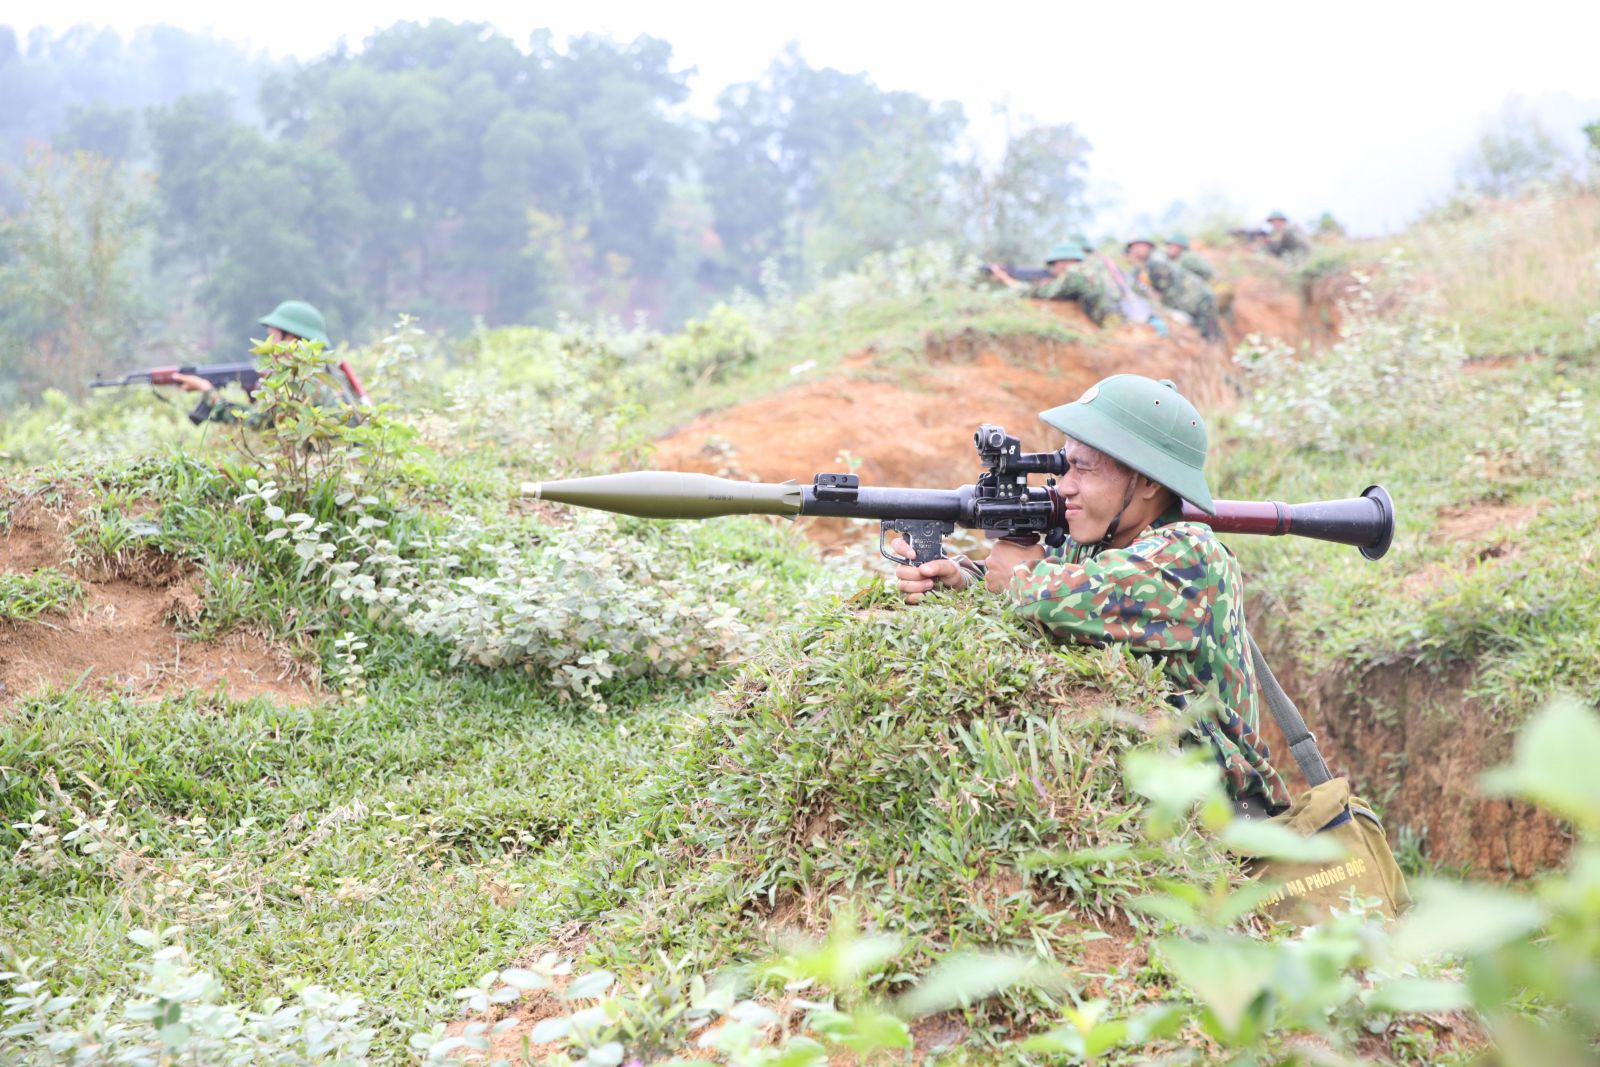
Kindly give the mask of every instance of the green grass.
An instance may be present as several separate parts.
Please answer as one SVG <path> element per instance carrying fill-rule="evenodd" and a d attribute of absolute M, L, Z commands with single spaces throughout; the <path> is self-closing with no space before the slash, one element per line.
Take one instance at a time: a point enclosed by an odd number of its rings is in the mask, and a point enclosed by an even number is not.
<path fill-rule="evenodd" d="M 0 940 L 18 952 L 79 961 L 72 975 L 90 993 L 120 987 L 137 952 L 122 936 L 133 926 L 184 925 L 186 942 L 244 999 L 256 1001 L 296 977 L 329 983 L 363 996 L 396 1026 L 449 1012 L 449 993 L 536 943 L 567 918 L 561 890 L 601 837 L 598 830 L 622 816 L 688 713 L 703 699 L 696 690 L 637 688 L 616 700 L 623 714 L 597 718 L 553 702 L 532 680 L 480 672 L 441 677 L 422 668 L 377 679 L 364 703 L 333 701 L 303 709 L 189 698 L 148 705 L 67 695 L 28 699 L 12 710 L 0 736 L 0 803 L 7 824 L 24 823 L 42 806 L 44 824 L 72 826 L 66 803 L 98 815 L 112 801 L 111 824 L 127 828 L 115 855 L 85 856 L 69 845 L 0 868 L 0 893 L 7 901 Z M 396 1055 L 403 1032 L 385 1034 L 386 1059 Z M 5 851 L 18 848 L 18 831 L 6 830 Z"/>
<path fill-rule="evenodd" d="M 32 622 L 47 614 L 66 610 L 82 599 L 84 589 L 77 580 L 54 568 L 43 568 L 27 574 L 0 573 L 0 623 Z"/>
<path fill-rule="evenodd" d="M 1600 646 L 1593 620 L 1600 616 L 1600 577 L 1594 565 L 1594 531 L 1600 524 L 1600 470 L 1591 462 L 1599 437 L 1600 364 L 1535 354 L 1505 366 L 1472 362 L 1480 353 L 1466 346 L 1467 363 L 1434 384 L 1401 380 L 1368 397 L 1353 384 L 1306 419 L 1323 420 L 1338 436 L 1337 447 L 1320 444 L 1300 427 L 1287 447 L 1248 421 L 1262 401 L 1218 425 L 1213 482 L 1224 496 L 1304 501 L 1354 496 L 1370 482 L 1383 482 L 1397 501 L 1398 529 L 1390 554 L 1374 565 L 1350 549 L 1297 539 L 1233 538 L 1250 578 L 1254 617 L 1268 617 L 1281 647 L 1315 673 L 1334 672 L 1355 681 L 1369 668 L 1399 664 L 1442 673 L 1460 665 L 1477 668 L 1471 694 L 1508 716 L 1519 717 L 1562 690 L 1600 703 Z M 1292 366 L 1262 390 L 1296 389 L 1298 376 Z M 1550 402 L 1577 389 L 1572 409 L 1551 413 Z"/>
<path fill-rule="evenodd" d="M 772 938 L 825 929 L 846 909 L 873 929 L 905 938 L 905 949 L 887 974 L 900 983 L 946 948 L 1001 947 L 1077 960 L 1101 927 L 1166 878 L 1207 880 L 1221 870 L 1218 857 L 1188 839 L 1188 847 L 1147 845 L 1118 771 L 1121 754 L 1142 737 L 1111 714 L 1165 715 L 1150 668 L 1115 654 L 1056 648 L 982 596 L 963 596 L 906 609 L 890 607 L 887 592 L 858 606 L 823 607 L 775 639 L 698 724 L 586 878 L 579 895 L 583 916 L 597 922 L 589 960 L 616 969 L 656 951 L 688 955 L 707 968 L 761 953 Z"/>
<path fill-rule="evenodd" d="M 637 334 L 559 339 L 543 330 L 490 332 L 457 357 L 425 356 L 409 383 L 397 365 L 373 376 L 419 432 L 399 463 L 361 489 L 402 559 L 432 567 L 449 534 L 456 585 L 493 576 L 495 546 L 510 545 L 529 582 L 518 611 L 571 600 L 537 565 L 586 550 L 581 566 L 640 586 L 685 581 L 686 602 L 726 597 L 757 639 L 755 659 L 739 667 L 719 653 L 665 678 L 635 654 L 594 703 L 558 697 L 553 664 L 535 654 L 494 669 L 452 664 L 451 634 L 418 637 L 369 614 L 276 540 L 260 505 L 236 502 L 259 472 L 140 396 L 79 407 L 54 400 L 7 430 L 0 452 L 93 497 L 73 537 L 87 559 L 156 551 L 192 562 L 204 580 L 200 638 L 246 627 L 325 667 L 330 696 L 306 708 L 191 694 L 154 703 L 59 692 L 16 701 L 0 720 L 0 872 L 0 946 L 62 960 L 59 976 L 92 995 L 129 988 L 142 953 L 126 939 L 132 928 L 182 925 L 187 946 L 247 1002 L 304 979 L 363 995 L 383 1024 L 378 1059 L 402 1063 L 411 1026 L 452 1016 L 451 990 L 582 930 L 587 962 L 635 975 L 662 950 L 705 974 L 768 953 L 775 920 L 815 932 L 846 912 L 904 938 L 905 950 L 873 977 L 874 988 L 897 990 L 951 946 L 1004 946 L 1080 962 L 1099 926 L 1169 879 L 1232 882 L 1237 873 L 1191 833 L 1179 846 L 1147 843 L 1117 761 L 1141 735 L 1116 711 L 1163 714 L 1153 668 L 1108 654 L 1057 649 L 980 598 L 952 598 L 901 611 L 881 589 L 841 604 L 831 594 L 843 584 L 791 527 L 754 520 L 669 528 L 632 519 L 594 528 L 594 545 L 562 540 L 579 529 L 516 498 L 520 479 L 633 465 L 649 434 L 704 410 L 789 384 L 793 365 L 816 359 L 816 376 L 868 345 L 888 368 L 922 368 L 929 345 L 972 334 L 1069 339 L 1066 326 L 1007 295 L 948 285 L 898 287 L 867 278 L 868 295 L 819 297 L 749 313 L 768 338 L 741 349 L 746 324 L 726 320 L 704 342 L 735 355 L 726 372 L 691 375 Z M 1329 415 L 1346 434 L 1336 448 L 1255 438 L 1242 419 L 1216 421 L 1220 495 L 1301 500 L 1348 496 L 1381 479 L 1400 501 L 1401 531 L 1390 559 L 1374 567 L 1349 550 L 1292 539 L 1234 539 L 1251 577 L 1252 609 L 1312 671 L 1477 665 L 1478 694 L 1512 718 L 1573 681 L 1600 698 L 1599 588 L 1591 558 L 1600 492 L 1593 466 L 1526 443 L 1550 428 L 1528 414 L 1529 400 L 1600 382 L 1572 327 L 1588 312 L 1562 307 L 1560 350 L 1438 387 L 1377 389 L 1378 404 L 1333 390 Z M 1524 532 L 1463 547 L 1437 536 L 1443 507 L 1544 505 Z M 377 446 L 353 450 L 296 505 L 341 537 L 356 519 L 341 479 L 382 465 Z M 989 1040 L 1045 1017 L 1042 998 L 1017 997 L 969 1018 Z M 1158 962 L 1134 966 L 1106 991 L 1119 1011 L 1169 983 Z M 359 679 L 344 675 L 338 639 L 364 640 Z M 34 575 L 23 601 L 58 605 Z M 1498 354 L 1470 333 L 1468 355 Z"/>

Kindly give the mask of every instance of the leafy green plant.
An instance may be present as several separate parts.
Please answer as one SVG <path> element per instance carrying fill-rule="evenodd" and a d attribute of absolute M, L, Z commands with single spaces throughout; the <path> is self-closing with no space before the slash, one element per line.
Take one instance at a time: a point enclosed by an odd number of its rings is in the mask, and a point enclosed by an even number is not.
<path fill-rule="evenodd" d="M 318 483 L 329 478 L 345 483 L 352 498 L 357 490 L 375 492 L 392 479 L 415 434 L 403 423 L 388 417 L 388 408 L 357 408 L 329 378 L 331 372 L 320 343 L 266 343 L 254 350 L 267 364 L 254 400 L 255 412 L 239 422 L 235 439 L 241 451 L 252 459 L 296 506 L 304 506 Z"/>
<path fill-rule="evenodd" d="M 1383 308 L 1384 293 L 1403 293 L 1408 268 L 1403 257 L 1392 255 L 1383 262 L 1381 291 L 1374 277 L 1357 271 L 1350 295 L 1344 303 L 1345 325 L 1342 337 L 1326 351 L 1301 359 L 1289 345 L 1274 338 L 1249 337 L 1234 358 L 1243 367 L 1254 386 L 1250 405 L 1236 419 L 1242 432 L 1292 448 L 1360 456 L 1366 439 L 1382 430 L 1436 417 L 1439 396 L 1459 387 L 1458 369 L 1466 356 L 1451 329 L 1410 301 L 1399 311 Z"/>
<path fill-rule="evenodd" d="M 0 977 L 10 993 L 3 1002 L 5 1025 L 0 1031 L 0 1051 L 14 1064 L 191 1063 L 251 1065 L 269 1063 L 292 1067 L 365 1063 L 375 1030 L 359 1021 L 360 1001 L 334 995 L 317 985 L 300 985 L 287 997 L 270 997 L 255 1011 L 225 1000 L 225 988 L 211 972 L 198 969 L 176 939 L 180 929 L 134 930 L 128 937 L 150 954 L 135 967 L 140 975 L 128 996 L 85 1003 L 79 996 L 49 992 L 48 980 L 55 963 L 34 957 L 6 959 Z"/>

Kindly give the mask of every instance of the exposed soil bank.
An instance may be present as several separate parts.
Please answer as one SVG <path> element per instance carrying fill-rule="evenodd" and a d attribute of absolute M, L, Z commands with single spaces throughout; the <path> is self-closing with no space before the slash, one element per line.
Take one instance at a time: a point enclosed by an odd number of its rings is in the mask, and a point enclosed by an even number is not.
<path fill-rule="evenodd" d="M 144 699 L 156 699 L 183 691 L 224 689 L 234 699 L 265 696 L 285 704 L 314 702 L 317 698 L 313 673 L 284 652 L 242 631 L 208 643 L 182 637 L 177 625 L 193 621 L 200 609 L 199 578 L 178 560 L 149 551 L 85 563 L 76 560 L 69 533 L 79 520 L 78 508 L 68 503 L 49 508 L 37 500 L 25 500 L 10 509 L 8 524 L 0 528 L 0 572 L 29 573 L 51 566 L 81 580 L 84 600 L 70 610 L 25 623 L 0 623 L 0 710 L 19 698 L 54 686 L 122 692 Z"/>

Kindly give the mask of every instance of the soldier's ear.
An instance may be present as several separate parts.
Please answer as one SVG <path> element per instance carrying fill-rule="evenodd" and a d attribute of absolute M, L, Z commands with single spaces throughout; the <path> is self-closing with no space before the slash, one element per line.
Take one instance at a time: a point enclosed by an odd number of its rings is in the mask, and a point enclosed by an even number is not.
<path fill-rule="evenodd" d="M 1152 500 L 1159 494 L 1166 491 L 1166 487 L 1154 481 L 1147 476 L 1140 473 L 1135 473 L 1135 497 L 1142 500 Z"/>

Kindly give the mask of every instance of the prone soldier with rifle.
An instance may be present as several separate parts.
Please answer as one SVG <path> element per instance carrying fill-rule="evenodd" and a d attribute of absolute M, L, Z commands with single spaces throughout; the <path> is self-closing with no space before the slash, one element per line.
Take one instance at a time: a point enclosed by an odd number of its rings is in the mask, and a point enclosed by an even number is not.
<path fill-rule="evenodd" d="M 209 422 L 240 423 L 254 427 L 272 420 L 269 411 L 260 411 L 224 398 L 222 391 L 227 385 L 237 385 L 253 400 L 263 375 L 259 364 L 250 362 L 163 367 L 130 373 L 119 379 L 97 379 L 89 383 L 91 388 L 117 387 L 133 385 L 176 386 L 184 390 L 204 394 L 187 416 L 196 426 Z M 267 344 L 282 345 L 300 342 L 329 345 L 323 314 L 307 302 L 287 300 L 258 322 L 268 327 Z M 317 395 L 308 398 L 318 406 L 369 404 L 368 396 L 348 361 L 342 359 L 336 366 L 342 380 L 338 385 L 318 381 Z"/>

